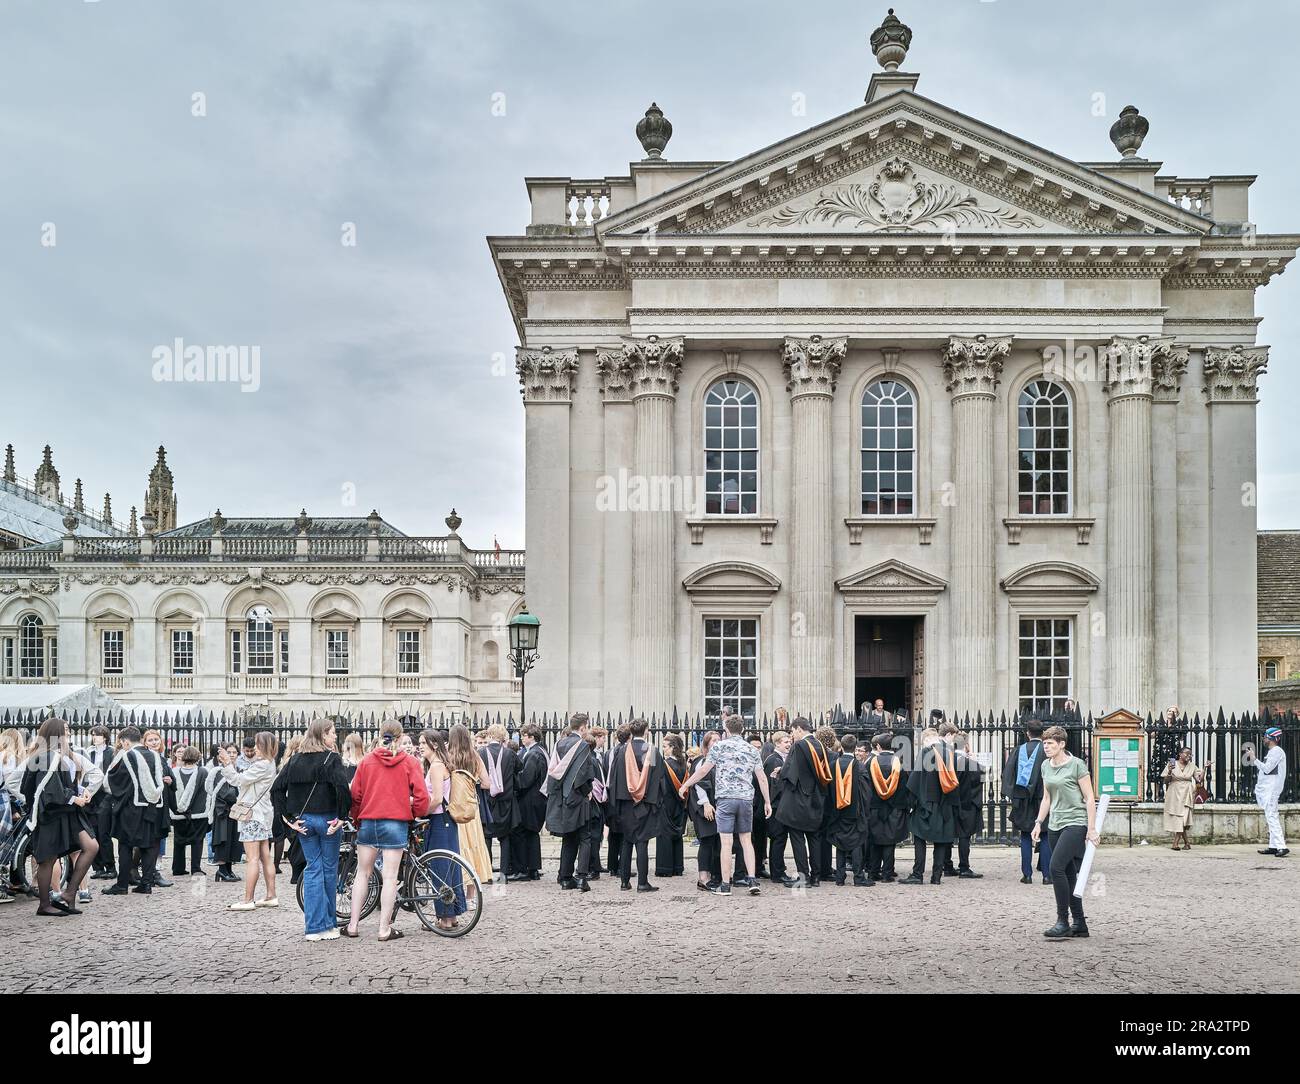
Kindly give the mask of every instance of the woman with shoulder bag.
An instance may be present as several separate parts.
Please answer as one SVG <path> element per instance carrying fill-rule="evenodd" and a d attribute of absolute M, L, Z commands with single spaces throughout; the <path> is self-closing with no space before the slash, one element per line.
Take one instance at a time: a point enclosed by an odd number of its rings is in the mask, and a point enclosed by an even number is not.
<path fill-rule="evenodd" d="M 492 880 L 492 865 L 480 817 L 479 791 L 490 786 L 487 768 L 475 750 L 468 729 L 462 724 L 455 724 L 449 732 L 447 764 L 451 777 L 448 808 L 452 819 L 457 823 L 461 856 L 471 863 L 482 884 L 489 884 Z"/>
<path fill-rule="evenodd" d="M 346 768 L 338 752 L 334 721 L 323 717 L 312 721 L 296 752 L 285 762 L 270 791 L 276 818 L 295 833 L 306 863 L 302 874 L 305 939 L 311 941 L 338 939 L 336 915 L 340 842 L 339 832 L 350 812 L 351 796 Z"/>
<path fill-rule="evenodd" d="M 426 782 L 430 796 L 429 820 L 424 841 L 425 851 L 440 850 L 460 854 L 459 826 L 451 814 L 452 773 L 448 767 L 447 733 L 427 728 L 420 737 L 420 750 L 426 769 Z M 456 917 L 466 912 L 465 891 L 461 876 L 461 866 L 448 860 L 439 860 L 434 863 L 434 875 L 455 889 L 455 904 L 446 904 L 440 898 L 434 902 L 439 928 L 452 929 L 456 924 Z"/>
<path fill-rule="evenodd" d="M 246 869 L 243 901 L 228 905 L 231 911 L 251 911 L 258 907 L 277 907 L 274 867 L 271 850 L 272 825 L 274 814 L 271 791 L 276 775 L 275 761 L 279 751 L 279 740 L 273 732 L 262 731 L 256 734 L 253 758 L 243 771 L 232 765 L 217 765 L 217 771 L 221 778 L 238 787 L 238 799 L 229 816 L 238 823 L 238 837 L 244 848 Z M 266 896 L 261 901 L 254 901 L 259 869 L 265 882 Z"/>

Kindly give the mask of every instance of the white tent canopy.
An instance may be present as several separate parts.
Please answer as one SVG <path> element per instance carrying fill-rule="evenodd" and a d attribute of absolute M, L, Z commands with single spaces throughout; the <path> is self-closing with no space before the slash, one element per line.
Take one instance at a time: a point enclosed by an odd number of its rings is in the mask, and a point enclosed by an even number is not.
<path fill-rule="evenodd" d="M 120 705 L 94 684 L 0 684 L 0 712 L 37 712 L 46 711 L 55 713 L 92 711 L 97 710 L 116 711 Z"/>

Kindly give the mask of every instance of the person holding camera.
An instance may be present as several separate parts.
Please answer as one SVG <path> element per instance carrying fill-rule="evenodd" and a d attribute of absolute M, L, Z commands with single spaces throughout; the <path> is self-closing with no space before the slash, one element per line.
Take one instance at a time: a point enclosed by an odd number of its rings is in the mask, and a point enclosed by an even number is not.
<path fill-rule="evenodd" d="M 1205 772 L 1193 763 L 1193 751 L 1187 747 L 1180 749 L 1176 758 L 1170 758 L 1161 775 L 1164 788 L 1163 816 L 1165 829 L 1173 835 L 1172 849 L 1176 851 L 1190 849 L 1188 837 L 1193 818 L 1197 786 L 1205 780 Z"/>
<path fill-rule="evenodd" d="M 273 732 L 263 731 L 255 735 L 251 759 L 243 770 L 234 765 L 217 765 L 217 771 L 223 780 L 238 787 L 238 799 L 229 816 L 238 823 L 238 837 L 243 846 L 246 866 L 244 900 L 228 905 L 231 911 L 251 911 L 258 907 L 278 907 L 274 867 L 271 850 L 272 824 L 274 813 L 271 792 L 276 776 L 276 761 L 279 751 L 279 740 Z M 260 870 L 265 886 L 265 897 L 261 900 L 254 900 Z"/>

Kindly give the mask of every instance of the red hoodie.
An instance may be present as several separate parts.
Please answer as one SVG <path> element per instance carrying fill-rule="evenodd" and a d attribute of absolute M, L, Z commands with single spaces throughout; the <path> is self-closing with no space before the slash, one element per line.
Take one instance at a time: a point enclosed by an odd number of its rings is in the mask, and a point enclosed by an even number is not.
<path fill-rule="evenodd" d="M 429 795 L 418 760 L 410 755 L 381 747 L 365 756 L 358 767 L 351 785 L 352 800 L 351 819 L 355 825 L 362 820 L 389 820 L 410 821 L 424 815 L 429 810 Z"/>

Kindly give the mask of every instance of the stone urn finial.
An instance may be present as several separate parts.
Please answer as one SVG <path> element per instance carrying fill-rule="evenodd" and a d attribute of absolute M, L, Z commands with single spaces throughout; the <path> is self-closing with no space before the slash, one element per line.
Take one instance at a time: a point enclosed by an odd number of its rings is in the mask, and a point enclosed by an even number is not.
<path fill-rule="evenodd" d="M 878 62 L 885 71 L 895 71 L 905 58 L 912 39 L 912 31 L 895 16 L 891 7 L 887 15 L 880 26 L 871 35 L 870 44 Z"/>
<path fill-rule="evenodd" d="M 372 509 L 371 513 L 367 517 L 367 523 L 368 529 L 371 534 L 378 535 L 382 521 L 377 509 Z"/>
<path fill-rule="evenodd" d="M 1119 117 L 1109 130 L 1110 139 L 1124 159 L 1135 157 L 1149 130 L 1149 121 L 1141 115 L 1135 106 L 1129 105 L 1122 109 Z"/>
<path fill-rule="evenodd" d="M 62 521 L 68 536 L 73 534 L 79 523 L 78 517 L 71 512 L 63 516 Z"/>
<path fill-rule="evenodd" d="M 214 534 L 220 534 L 224 529 L 227 524 L 227 520 L 218 508 L 215 513 L 210 519 L 211 528 Z"/>
<path fill-rule="evenodd" d="M 450 513 L 445 519 L 445 523 L 451 533 L 456 534 L 463 521 L 462 517 L 459 516 L 453 507 Z"/>
<path fill-rule="evenodd" d="M 157 518 L 152 511 L 147 510 L 140 519 L 140 524 L 146 536 L 151 536 L 155 533 L 158 522 Z"/>
<path fill-rule="evenodd" d="M 300 512 L 299 516 L 295 520 L 295 526 L 299 534 L 306 534 L 310 529 L 312 525 L 312 520 L 307 514 L 304 507 Z"/>
<path fill-rule="evenodd" d="M 646 153 L 646 160 L 661 160 L 663 150 L 673 134 L 673 126 L 656 104 L 652 102 L 651 106 L 646 111 L 644 117 L 636 124 L 636 134 Z"/>

